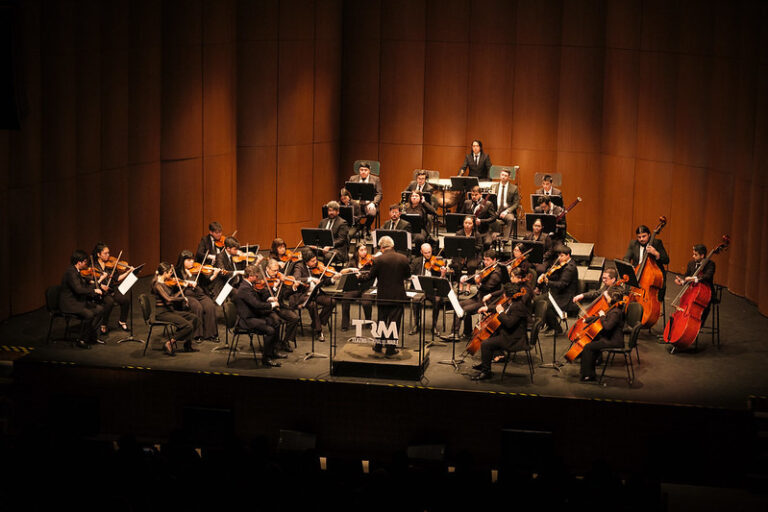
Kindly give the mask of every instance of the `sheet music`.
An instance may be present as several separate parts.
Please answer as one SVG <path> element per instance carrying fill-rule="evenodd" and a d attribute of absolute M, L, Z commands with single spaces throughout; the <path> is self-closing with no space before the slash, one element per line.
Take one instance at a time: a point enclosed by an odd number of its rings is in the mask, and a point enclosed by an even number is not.
<path fill-rule="evenodd" d="M 459 302 L 458 298 L 454 290 L 450 289 L 448 296 L 449 300 L 456 314 L 459 318 L 463 318 L 465 313 Z"/>
<path fill-rule="evenodd" d="M 217 305 L 221 306 L 231 292 L 233 287 L 228 281 L 222 289 L 217 297 L 215 301 Z"/>
<path fill-rule="evenodd" d="M 414 275 L 413 274 L 410 278 L 413 288 L 418 291 L 422 291 L 422 289 L 420 283 L 418 279 L 418 276 Z"/>
<path fill-rule="evenodd" d="M 118 289 L 122 295 L 127 295 L 128 292 L 138 279 L 136 275 L 131 271 L 123 280 L 121 284 L 119 285 Z"/>
<path fill-rule="evenodd" d="M 553 306 L 556 312 L 556 313 L 561 320 L 566 318 L 564 313 L 557 304 L 550 292 L 548 292 L 548 297 L 550 302 Z"/>

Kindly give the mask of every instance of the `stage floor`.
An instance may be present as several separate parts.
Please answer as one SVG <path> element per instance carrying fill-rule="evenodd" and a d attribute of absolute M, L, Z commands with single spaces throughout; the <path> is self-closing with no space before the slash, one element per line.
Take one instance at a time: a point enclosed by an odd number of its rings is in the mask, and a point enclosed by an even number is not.
<path fill-rule="evenodd" d="M 103 367 L 134 368 L 200 373 L 221 373 L 282 379 L 320 379 L 330 381 L 368 383 L 372 385 L 400 385 L 444 389 L 573 398 L 745 409 L 749 395 L 768 396 L 768 374 L 765 370 L 768 359 L 768 318 L 761 316 L 754 305 L 725 291 L 721 308 L 721 345 L 719 349 L 712 345 L 708 334 L 701 337 L 698 351 L 670 354 L 666 345 L 658 343 L 656 336 L 644 331 L 639 339 L 640 365 L 635 365 L 636 380 L 632 388 L 628 387 L 621 357 L 608 369 L 604 385 L 579 382 L 579 364 L 567 364 L 558 370 L 537 367 L 542 361 L 536 356 L 534 382 L 530 380 L 524 354 L 508 365 L 503 381 L 500 374 L 503 364 L 494 364 L 494 378 L 482 382 L 470 381 L 471 366 L 480 360 L 469 358 L 456 368 L 438 362 L 452 359 L 451 345 L 429 348 L 429 359 L 421 381 L 373 378 L 331 376 L 329 358 L 303 358 L 312 349 L 309 336 L 299 337 L 297 350 L 281 361 L 282 368 L 263 369 L 251 356 L 250 351 L 243 351 L 230 366 L 226 365 L 227 351 L 211 351 L 222 344 L 204 342 L 198 345 L 199 353 L 181 353 L 172 358 L 161 354 L 161 344 L 158 337 L 143 358 L 143 344 L 132 342 L 117 344 L 123 333 L 113 330 L 106 339 L 106 344 L 94 346 L 91 350 L 74 349 L 69 343 L 61 341 L 45 345 L 48 317 L 45 308 L 8 319 L 0 325 L 0 359 L 12 361 L 22 357 L 63 364 Z M 544 363 L 551 362 L 553 349 L 552 336 L 543 336 Z M 137 313 L 134 319 L 136 335 L 145 339 L 147 330 Z M 315 343 L 314 352 L 328 355 L 330 342 Z M 564 337 L 558 337 L 557 353 L 560 360 L 568 345 Z M 56 320 L 53 335 L 63 334 L 63 321 Z M 138 294 L 149 285 L 146 278 L 136 284 Z M 677 288 L 669 278 L 670 288 L 666 296 L 674 298 Z M 353 334 L 338 332 L 340 354 L 343 340 Z M 406 348 L 417 348 L 416 338 L 405 340 Z M 241 337 L 240 347 L 248 348 L 248 337 Z M 457 356 L 464 350 L 462 344 L 455 347 Z M 660 320 L 653 332 L 659 332 L 663 327 Z M 221 339 L 224 340 L 224 326 L 220 325 Z"/>

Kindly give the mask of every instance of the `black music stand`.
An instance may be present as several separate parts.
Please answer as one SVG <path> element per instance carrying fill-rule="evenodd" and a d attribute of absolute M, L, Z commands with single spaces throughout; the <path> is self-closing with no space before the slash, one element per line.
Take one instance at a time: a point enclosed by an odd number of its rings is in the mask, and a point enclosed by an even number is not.
<path fill-rule="evenodd" d="M 343 218 L 349 225 L 350 227 L 354 226 L 353 210 L 353 206 L 348 206 L 340 205 L 339 210 L 339 217 Z M 321 213 L 322 213 L 322 218 L 324 219 L 328 218 L 328 210 L 327 205 L 323 205 Z"/>
<path fill-rule="evenodd" d="M 448 258 L 471 258 L 476 255 L 475 237 L 457 236 L 446 236 L 444 239 L 444 255 Z"/>
<path fill-rule="evenodd" d="M 368 203 L 372 202 L 376 194 L 375 184 L 371 183 L 364 183 L 347 181 L 345 184 L 345 188 L 349 191 L 352 198 L 360 202 L 361 201 Z M 364 240 L 369 235 L 370 231 L 369 223 L 367 221 L 363 224 L 364 228 Z M 361 205 L 362 212 L 361 212 L 364 217 L 368 217 L 367 208 L 367 204 L 365 207 Z"/>
<path fill-rule="evenodd" d="M 531 212 L 538 206 L 541 199 L 542 198 L 546 197 L 550 198 L 552 204 L 562 207 L 564 206 L 563 197 L 558 195 L 533 194 L 530 194 L 531 206 Z"/>
<path fill-rule="evenodd" d="M 453 176 L 450 178 L 451 182 L 451 189 L 457 191 L 461 191 L 465 193 L 469 191 L 474 187 L 479 185 L 479 181 L 478 177 L 472 176 Z"/>
<path fill-rule="evenodd" d="M 542 241 L 512 239 L 511 243 L 513 247 L 518 244 L 523 244 L 522 251 L 524 253 L 531 249 L 527 259 L 531 264 L 543 263 L 544 246 L 544 242 Z"/>
<path fill-rule="evenodd" d="M 540 219 L 542 224 L 542 233 L 553 233 L 556 228 L 556 216 L 554 215 L 539 213 L 525 213 L 526 230 L 529 232 L 533 231 L 532 227 L 534 222 L 538 219 Z"/>
<path fill-rule="evenodd" d="M 320 248 L 328 246 L 333 247 L 334 245 L 333 238 L 333 234 L 330 229 L 314 228 L 302 228 L 301 231 L 303 244 L 306 246 L 313 246 Z"/>
<path fill-rule="evenodd" d="M 433 308 L 438 307 L 436 299 L 439 297 L 444 299 L 443 304 L 448 300 L 448 295 L 451 290 L 451 286 L 450 281 L 446 278 L 423 275 L 419 275 L 417 279 L 426 299 L 428 299 L 432 302 Z M 436 346 L 445 346 L 444 343 L 435 341 L 434 337 L 435 325 L 433 325 L 431 339 L 427 347 Z M 426 305 L 422 303 L 422 329 L 425 329 Z M 455 359 L 455 345 L 452 359 Z M 445 313 L 443 318 L 445 322 Z"/>
<path fill-rule="evenodd" d="M 134 303 L 133 300 L 133 287 L 136 281 L 128 286 L 129 298 L 130 306 L 129 329 L 129 334 L 128 336 L 117 341 L 118 345 L 123 342 L 133 341 L 141 343 L 146 343 L 144 340 L 134 337 L 133 322 Z M 132 271 L 133 275 L 138 276 L 138 272 L 144 267 L 144 264 L 141 264 Z M 127 275 L 125 279 L 129 278 Z M 121 293 L 126 294 L 121 291 Z"/>
<path fill-rule="evenodd" d="M 423 225 L 423 217 L 418 214 L 402 214 L 400 217 L 407 221 L 411 224 L 412 232 L 414 235 L 422 232 L 422 230 L 426 231 L 426 226 Z"/>
<path fill-rule="evenodd" d="M 408 205 L 410 201 L 410 197 L 413 191 L 406 190 L 401 193 L 401 202 Z M 431 205 L 432 193 L 430 192 L 422 192 L 421 194 L 424 198 L 424 202 L 429 202 Z"/>
<path fill-rule="evenodd" d="M 411 233 L 404 230 L 392 230 L 378 229 L 374 231 L 373 235 L 374 247 L 378 246 L 378 242 L 383 236 L 387 236 L 391 237 L 394 243 L 394 249 L 399 252 L 409 253 L 411 249 Z"/>
<path fill-rule="evenodd" d="M 614 259 L 614 263 L 617 271 L 619 280 L 624 280 L 622 279 L 626 276 L 628 279 L 625 285 L 636 288 L 639 288 L 639 284 L 637 278 L 634 268 L 630 263 L 619 259 Z"/>
<path fill-rule="evenodd" d="M 445 217 L 446 231 L 450 234 L 456 233 L 458 231 L 463 227 L 464 218 L 468 217 L 472 217 L 474 225 L 475 216 L 471 214 L 453 213 L 448 213 Z"/>
<path fill-rule="evenodd" d="M 305 354 L 304 361 L 313 358 L 328 358 L 329 356 L 324 354 L 316 353 L 315 350 L 315 336 L 314 329 L 310 329 L 312 333 L 311 338 L 311 350 Z M 301 309 L 306 309 L 306 305 L 315 300 L 321 288 L 319 282 L 314 288 L 308 295 L 304 302 L 300 306 Z M 335 310 L 335 306 L 333 309 Z"/>

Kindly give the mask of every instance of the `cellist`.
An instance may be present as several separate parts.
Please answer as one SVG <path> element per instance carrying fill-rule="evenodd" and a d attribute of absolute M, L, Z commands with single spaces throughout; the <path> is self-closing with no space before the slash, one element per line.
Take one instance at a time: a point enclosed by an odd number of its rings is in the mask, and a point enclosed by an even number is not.
<path fill-rule="evenodd" d="M 585 300 L 589 302 L 593 301 L 606 292 L 613 286 L 617 285 L 618 279 L 618 271 L 614 268 L 606 268 L 602 274 L 602 284 L 600 288 L 579 294 L 573 297 L 574 304 Z"/>
<path fill-rule="evenodd" d="M 623 259 L 629 262 L 634 266 L 639 265 L 643 260 L 646 250 L 650 256 L 653 256 L 661 271 L 664 277 L 663 285 L 658 294 L 659 301 L 663 301 L 666 289 L 666 276 L 665 267 L 669 262 L 669 257 L 664 247 L 662 240 L 656 237 L 651 245 L 648 245 L 651 235 L 651 231 L 649 227 L 645 225 L 639 225 L 636 230 L 636 240 L 632 240 L 629 244 Z"/>
<path fill-rule="evenodd" d="M 480 372 L 470 378 L 474 380 L 483 380 L 492 378 L 491 362 L 494 351 L 514 349 L 517 345 L 521 348 L 528 342 L 527 333 L 527 326 L 531 311 L 532 298 L 533 294 L 527 283 L 528 275 L 520 268 L 515 268 L 510 275 L 510 284 L 504 284 L 504 293 L 508 297 L 518 296 L 506 307 L 500 304 L 496 305 L 496 310 L 500 324 L 499 328 L 495 334 L 481 343 L 481 363 L 472 367 Z M 488 306 L 483 306 L 477 311 L 481 313 L 488 313 Z"/>
<path fill-rule="evenodd" d="M 608 348 L 616 348 L 624 346 L 624 336 L 623 332 L 624 322 L 624 307 L 612 307 L 606 312 L 600 311 L 599 315 L 586 318 L 587 323 L 599 320 L 602 322 L 602 329 L 592 341 L 584 346 L 581 356 L 580 381 L 585 382 L 596 381 L 595 366 L 601 350 Z M 622 287 L 615 286 L 608 289 L 609 306 L 622 301 L 624 297 L 624 291 Z"/>
<path fill-rule="evenodd" d="M 489 249 L 483 254 L 483 260 L 485 275 L 483 275 L 483 271 L 479 271 L 473 276 L 464 276 L 459 280 L 464 283 L 468 283 L 472 278 L 477 286 L 477 292 L 475 296 L 469 299 L 463 300 L 459 302 L 465 313 L 463 318 L 464 322 L 463 338 L 470 339 L 472 334 L 472 315 L 478 312 L 480 308 L 484 306 L 486 302 L 495 296 L 499 296 L 506 272 L 502 270 L 502 266 L 497 264 L 498 256 L 495 250 Z M 454 330 L 458 330 L 461 319 L 457 314 L 454 318 Z"/>
<path fill-rule="evenodd" d="M 712 296 L 714 296 L 714 289 L 713 280 L 716 267 L 714 261 L 710 259 L 698 273 L 695 277 L 694 275 L 705 258 L 708 252 L 706 246 L 702 244 L 697 244 L 693 246 L 692 259 L 687 264 L 686 272 L 683 277 L 675 276 L 675 283 L 681 286 L 688 282 L 701 283 L 705 283 L 712 290 Z M 707 318 L 711 308 L 711 299 L 709 303 L 702 313 L 701 320 L 701 325 L 705 324 Z"/>

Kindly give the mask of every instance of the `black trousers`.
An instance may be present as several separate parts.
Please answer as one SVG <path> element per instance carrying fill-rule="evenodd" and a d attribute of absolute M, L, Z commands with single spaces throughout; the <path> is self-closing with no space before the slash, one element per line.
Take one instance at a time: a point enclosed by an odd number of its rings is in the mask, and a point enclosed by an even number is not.
<path fill-rule="evenodd" d="M 610 340 L 598 336 L 595 340 L 585 346 L 581 354 L 581 375 L 582 377 L 586 376 L 595 377 L 595 362 L 598 358 L 602 349 L 611 348 L 618 348 L 623 346 L 623 344 L 613 344 Z"/>
<path fill-rule="evenodd" d="M 103 301 L 103 314 L 101 324 L 105 326 L 108 324 L 111 313 L 116 303 L 120 308 L 120 312 L 119 321 L 125 323 L 127 322 L 130 309 L 130 303 L 129 296 L 123 295 L 119 290 L 115 290 L 114 294 L 104 296 Z"/>
<path fill-rule="evenodd" d="M 156 314 L 156 319 L 165 322 L 171 322 L 175 327 L 175 339 L 178 341 L 188 341 L 192 338 L 193 334 L 199 323 L 199 319 L 195 314 L 190 311 L 180 311 L 163 308 L 158 307 Z"/>
<path fill-rule="evenodd" d="M 283 303 L 281 306 L 273 311 L 273 318 L 276 316 L 279 320 L 279 322 L 285 324 L 284 336 L 282 341 L 286 342 L 291 341 L 295 341 L 299 322 L 299 314 L 294 310 Z"/>
<path fill-rule="evenodd" d="M 379 303 L 377 308 L 378 310 L 378 321 L 389 325 L 393 322 L 396 323 L 398 334 L 400 331 L 404 308 L 402 304 L 393 304 Z M 396 344 L 396 340 L 393 340 L 386 344 Z"/>
<path fill-rule="evenodd" d="M 432 329 L 436 329 L 440 311 L 443 305 L 443 297 L 436 297 L 434 298 L 427 298 L 424 303 L 429 302 L 432 304 Z M 421 311 L 422 305 L 419 303 L 415 303 L 413 306 L 414 321 L 416 326 L 420 326 L 421 315 Z"/>
<path fill-rule="evenodd" d="M 240 318 L 239 327 L 241 328 L 251 330 L 263 336 L 264 342 L 262 357 L 264 359 L 269 359 L 274 353 L 274 349 L 277 331 L 268 317 L 253 317 L 245 319 Z"/>
<path fill-rule="evenodd" d="M 343 299 L 349 299 L 342 302 L 342 320 L 341 325 L 342 329 L 347 329 L 350 325 L 350 313 L 351 299 L 362 297 L 362 291 L 360 290 L 346 291 L 342 296 Z M 366 320 L 370 320 L 372 316 L 372 301 L 368 300 L 361 301 L 361 302 Z"/>
<path fill-rule="evenodd" d="M 70 310 L 62 310 L 63 312 L 77 315 L 81 319 L 82 325 L 82 336 L 84 341 L 89 342 L 95 342 L 98 334 L 98 328 L 101 323 L 104 309 L 102 305 L 89 302 L 84 302 L 81 307 Z"/>
<path fill-rule="evenodd" d="M 209 338 L 214 338 L 218 337 L 218 328 L 216 312 L 216 305 L 212 299 L 207 295 L 201 294 L 195 297 L 189 296 L 188 298 L 190 309 L 199 319 L 198 324 L 193 335 L 196 337 Z"/>
<path fill-rule="evenodd" d="M 468 336 L 472 334 L 472 317 L 484 304 L 481 300 L 476 297 L 475 298 L 467 299 L 460 302 L 465 314 L 463 318 L 464 324 L 464 328 L 463 333 Z M 458 316 L 454 316 L 454 329 L 458 329 L 459 323 L 461 320 Z"/>
<path fill-rule="evenodd" d="M 524 348 L 525 341 L 514 343 L 504 336 L 500 334 L 497 334 L 482 342 L 481 347 L 481 360 L 482 370 L 490 372 L 492 359 L 495 352 L 509 350 L 519 345 L 520 349 Z"/>

